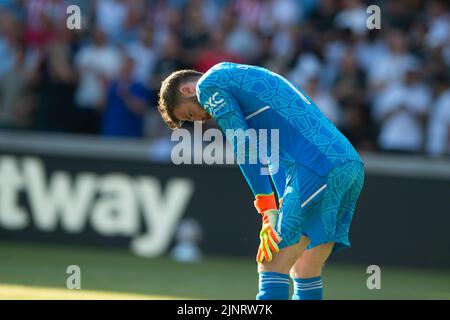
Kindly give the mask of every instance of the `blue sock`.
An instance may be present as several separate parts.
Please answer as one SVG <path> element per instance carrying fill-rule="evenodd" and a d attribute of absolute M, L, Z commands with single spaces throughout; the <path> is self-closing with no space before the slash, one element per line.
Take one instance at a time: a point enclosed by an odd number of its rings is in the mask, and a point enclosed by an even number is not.
<path fill-rule="evenodd" d="M 259 292 L 255 299 L 260 300 L 289 300 L 289 286 L 290 280 L 288 275 L 280 273 L 274 272 L 259 272 Z"/>
<path fill-rule="evenodd" d="M 294 281 L 294 292 L 291 300 L 323 300 L 323 284 L 322 279 L 319 275 L 319 277 L 309 278 L 303 279 L 305 278 L 297 278 L 293 279 Z"/>

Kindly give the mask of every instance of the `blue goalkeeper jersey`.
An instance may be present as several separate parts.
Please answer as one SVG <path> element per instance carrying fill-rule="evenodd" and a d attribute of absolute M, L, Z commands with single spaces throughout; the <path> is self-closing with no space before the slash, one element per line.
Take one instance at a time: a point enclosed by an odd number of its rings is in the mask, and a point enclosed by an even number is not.
<path fill-rule="evenodd" d="M 308 96 L 288 80 L 277 74 L 261 67 L 224 62 L 216 65 L 206 72 L 199 80 L 197 84 L 197 98 L 202 106 L 218 123 L 221 129 L 226 133 L 236 132 L 239 128 L 245 131 L 253 128 L 257 133 L 266 128 L 269 168 L 273 170 L 272 178 L 279 195 L 283 194 L 283 189 L 286 182 L 285 170 L 287 166 L 294 164 L 303 166 L 320 176 L 325 176 L 335 167 L 349 160 L 362 162 L 361 158 L 351 144 L 345 137 L 325 116 Z M 254 194 L 269 194 L 273 192 L 270 182 L 270 176 L 262 173 L 266 165 L 258 161 L 257 163 L 246 161 L 239 165 Z M 274 149 L 271 132 L 276 128 L 278 137 L 276 152 L 279 163 L 276 173 L 273 169 Z M 228 139 L 236 152 L 243 142 L 238 139 Z M 256 146 L 244 142 L 244 148 L 247 155 L 255 151 Z"/>

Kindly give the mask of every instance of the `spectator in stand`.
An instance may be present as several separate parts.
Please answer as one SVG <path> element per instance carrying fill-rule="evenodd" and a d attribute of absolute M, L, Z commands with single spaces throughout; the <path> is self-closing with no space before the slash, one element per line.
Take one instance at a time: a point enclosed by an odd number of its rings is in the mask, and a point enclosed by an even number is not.
<path fill-rule="evenodd" d="M 181 69 L 187 68 L 188 66 L 182 58 L 181 48 L 181 41 L 178 34 L 171 32 L 167 36 L 163 45 L 163 48 L 155 64 L 154 71 L 152 77 L 151 89 L 153 97 L 156 97 L 159 90 L 162 80 L 174 71 Z M 154 99 L 156 102 L 156 98 Z"/>
<path fill-rule="evenodd" d="M 269 13 L 269 20 L 272 20 L 274 24 L 277 28 L 281 28 L 286 27 L 298 25 L 302 21 L 304 12 L 302 11 L 305 7 L 306 1 L 302 4 L 295 0 L 269 0 L 268 15 Z"/>
<path fill-rule="evenodd" d="M 119 42 L 120 46 L 124 46 L 128 43 L 135 41 L 139 38 L 142 27 L 146 25 L 144 24 L 145 20 L 146 8 L 145 0 L 126 0 L 125 2 L 127 6 L 127 15 L 123 31 L 120 35 Z"/>
<path fill-rule="evenodd" d="M 74 111 L 74 98 L 77 82 L 76 71 L 74 67 L 74 56 L 77 49 L 77 37 L 75 33 L 64 27 L 54 26 L 54 37 L 51 43 L 47 43 L 45 47 L 40 51 L 39 62 L 34 72 L 33 79 L 37 95 L 37 101 L 35 117 L 35 125 L 37 130 L 44 131 L 51 131 L 64 132 L 68 131 L 70 121 Z"/>
<path fill-rule="evenodd" d="M 201 8 L 197 5 L 192 5 L 189 3 L 185 8 L 182 25 L 183 25 L 181 35 L 181 45 L 183 48 L 183 54 L 185 62 L 190 65 L 193 65 L 198 56 L 203 53 L 205 46 L 209 45 L 210 37 L 211 33 L 207 31 L 206 26 L 203 21 L 202 16 Z"/>
<path fill-rule="evenodd" d="M 12 68 L 14 63 L 15 48 L 20 40 L 20 22 L 9 12 L 0 10 L 0 72 L 0 77 L 2 76 Z"/>
<path fill-rule="evenodd" d="M 344 8 L 337 15 L 335 19 L 335 23 L 337 27 L 345 29 L 349 29 L 355 34 L 360 35 L 365 34 L 368 30 L 366 23 L 368 16 L 366 12 L 367 7 L 362 1 L 358 0 L 345 0 L 343 2 Z"/>
<path fill-rule="evenodd" d="M 206 72 L 210 68 L 216 64 L 224 61 L 240 63 L 243 61 L 239 57 L 227 51 L 227 50 L 224 46 L 225 34 L 221 30 L 217 30 L 212 36 L 212 41 L 204 46 L 197 58 L 194 62 L 194 68 L 198 71 L 202 72 Z"/>
<path fill-rule="evenodd" d="M 382 150 L 393 152 L 412 153 L 418 153 L 424 151 L 425 125 L 431 102 L 431 92 L 428 86 L 424 84 L 420 76 L 420 72 L 417 66 L 409 66 L 409 70 L 405 70 L 404 80 L 389 85 L 382 91 L 374 105 L 374 116 L 380 127 L 380 134 L 378 140 L 379 145 Z"/>
<path fill-rule="evenodd" d="M 53 27 L 56 26 L 65 26 L 66 12 L 66 8 L 67 6 L 63 0 L 36 0 L 32 1 L 24 1 L 26 20 L 26 28 L 24 36 L 28 46 L 32 48 L 43 48 L 47 43 L 51 42 L 56 35 L 55 32 L 58 30 Z"/>
<path fill-rule="evenodd" d="M 22 47 L 16 47 L 14 52 L 15 54 L 12 67 L 6 72 L 0 76 L 0 127 L 10 129 L 30 129 L 32 124 L 33 100 L 33 96 L 29 84 L 31 76 L 29 68 L 26 63 L 25 54 L 26 56 L 25 47 L 21 46 Z"/>
<path fill-rule="evenodd" d="M 302 52 L 298 54 L 298 58 L 292 71 L 288 74 L 288 78 L 295 83 L 301 87 L 305 87 L 313 78 L 320 77 L 322 74 L 323 67 L 324 67 L 320 56 L 316 55 L 318 54 L 312 50 L 302 50 Z"/>
<path fill-rule="evenodd" d="M 361 151 L 377 151 L 376 138 L 376 132 L 372 123 L 368 107 L 367 106 L 356 101 L 352 101 L 346 105 L 343 111 L 342 127 L 341 130 L 354 147 Z"/>
<path fill-rule="evenodd" d="M 419 1 L 401 0 L 394 1 L 386 1 L 386 3 L 381 4 L 382 16 L 382 25 L 385 23 L 389 25 L 392 29 L 400 29 L 404 31 L 407 31 L 411 28 L 411 24 L 414 19 L 414 15 L 417 10 L 420 10 L 419 5 L 420 5 Z"/>
<path fill-rule="evenodd" d="M 338 77 L 341 69 L 341 63 L 346 54 L 353 51 L 355 46 L 355 36 L 350 29 L 346 28 L 347 29 L 336 29 L 330 30 L 327 34 L 328 39 L 319 46 L 319 50 L 315 50 L 324 57 L 324 69 L 321 75 L 327 86 L 332 86 Z"/>
<path fill-rule="evenodd" d="M 236 20 L 233 20 L 232 27 L 229 33 L 227 33 L 225 41 L 225 49 L 230 53 L 237 56 L 245 58 L 248 61 L 255 59 L 259 54 L 261 50 L 261 41 L 255 27 L 249 27 L 242 23 L 240 23 Z"/>
<path fill-rule="evenodd" d="M 331 122 L 333 122 L 337 127 L 341 127 L 342 123 L 342 112 L 341 108 L 334 97 L 330 93 L 329 91 L 320 88 L 319 81 L 318 77 L 312 77 L 306 84 L 305 91 L 308 95 Z"/>
<path fill-rule="evenodd" d="M 428 31 L 425 38 L 425 44 L 428 48 L 432 48 L 448 46 L 450 43 L 449 33 L 450 27 L 450 15 L 448 9 L 448 2 L 441 0 L 433 0 L 427 1 L 426 8 L 426 18 L 428 27 Z"/>
<path fill-rule="evenodd" d="M 382 36 L 381 30 L 375 29 L 371 30 L 362 38 L 355 44 L 354 51 L 358 61 L 359 65 L 367 75 L 371 75 L 375 73 L 377 68 L 379 67 L 379 63 L 389 55 L 388 47 Z"/>
<path fill-rule="evenodd" d="M 109 81 L 117 76 L 120 70 L 122 59 L 122 54 L 117 48 L 108 44 L 105 33 L 101 30 L 97 28 L 93 30 L 92 40 L 92 44 L 86 46 L 79 51 L 75 57 L 75 61 L 79 74 L 79 82 L 75 98 L 76 104 L 76 108 L 71 128 L 74 132 L 95 134 L 99 134 L 100 116 L 100 110 L 104 103 L 106 91 Z"/>
<path fill-rule="evenodd" d="M 388 32 L 387 38 L 389 47 L 389 51 L 385 55 L 374 63 L 373 68 L 369 69 L 369 80 L 371 87 L 371 92 L 375 95 L 390 84 L 401 80 L 410 66 L 419 62 L 417 58 L 410 53 L 407 41 L 407 38 L 403 31 L 397 29 Z"/>
<path fill-rule="evenodd" d="M 352 50 L 348 48 L 341 57 L 341 61 L 337 69 L 337 77 L 332 87 L 334 95 L 342 109 L 342 116 L 340 128 L 352 144 L 360 150 L 374 150 L 376 146 L 372 140 L 374 135 L 370 118 L 369 108 L 366 102 L 366 74 L 357 59 L 356 50 Z"/>
<path fill-rule="evenodd" d="M 344 106 L 353 102 L 360 104 L 364 103 L 366 86 L 366 75 L 362 68 L 358 64 L 356 57 L 350 49 L 343 57 L 342 57 L 338 75 L 334 85 L 334 94 L 340 104 Z"/>
<path fill-rule="evenodd" d="M 148 105 L 149 94 L 148 89 L 134 79 L 134 59 L 127 56 L 123 60 L 121 72 L 111 83 L 108 88 L 105 107 L 102 114 L 101 129 L 101 135 L 112 137 L 131 137 L 138 138 L 143 137 L 144 129 L 144 118 Z"/>
<path fill-rule="evenodd" d="M 95 0 L 96 26 L 105 33 L 109 40 L 114 42 L 114 39 L 123 32 L 128 13 L 128 9 L 125 1 L 121 0 Z"/>
<path fill-rule="evenodd" d="M 335 27 L 335 21 L 338 10 L 338 3 L 334 0 L 319 0 L 317 6 L 313 10 L 309 19 L 314 28 L 321 32 L 328 32 Z"/>
<path fill-rule="evenodd" d="M 436 87 L 437 98 L 432 109 L 428 129 L 429 127 L 427 149 L 428 154 L 434 157 L 446 156 L 450 155 L 450 82 L 447 74 L 441 73 L 437 78 L 435 87 Z"/>
<path fill-rule="evenodd" d="M 150 26 L 146 25 L 141 28 L 140 33 L 139 40 L 131 42 L 127 47 L 126 51 L 128 55 L 134 59 L 134 79 L 144 85 L 150 87 L 152 74 L 153 74 L 156 62 L 157 57 L 157 53 L 153 41 L 153 30 Z"/>

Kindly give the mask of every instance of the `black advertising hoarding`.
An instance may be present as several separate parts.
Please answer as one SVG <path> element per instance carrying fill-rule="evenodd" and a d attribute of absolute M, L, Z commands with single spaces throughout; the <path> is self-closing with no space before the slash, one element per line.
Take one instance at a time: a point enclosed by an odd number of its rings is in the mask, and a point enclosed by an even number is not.
<path fill-rule="evenodd" d="M 251 192 L 237 167 L 226 166 L 182 165 L 161 164 L 137 159 L 113 159 L 81 156 L 47 155 L 3 150 L 0 154 L 0 240 L 127 248 L 139 256 L 152 257 L 167 253 L 174 243 L 174 233 L 180 220 L 185 217 L 195 218 L 201 225 L 203 232 L 201 248 L 206 254 L 254 256 L 257 251 L 260 217 L 253 207 Z M 448 180 L 422 177 L 400 177 L 368 173 L 351 229 L 352 249 L 340 252 L 332 259 L 338 262 L 388 264 L 433 267 L 450 267 L 450 238 L 448 234 L 450 223 L 450 184 Z"/>
<path fill-rule="evenodd" d="M 178 223 L 183 217 L 194 217 L 202 226 L 204 240 L 201 248 L 207 252 L 221 254 L 246 254 L 256 249 L 260 217 L 252 207 L 251 194 L 238 169 L 229 168 L 154 164 L 143 161 L 104 160 L 58 156 L 45 156 L 14 153 L 0 155 L 1 200 L 0 207 L 0 237 L 4 239 L 109 246 L 129 247 L 136 254 L 150 257 L 164 254 L 171 243 Z M 235 227 L 230 221 L 238 222 Z"/>

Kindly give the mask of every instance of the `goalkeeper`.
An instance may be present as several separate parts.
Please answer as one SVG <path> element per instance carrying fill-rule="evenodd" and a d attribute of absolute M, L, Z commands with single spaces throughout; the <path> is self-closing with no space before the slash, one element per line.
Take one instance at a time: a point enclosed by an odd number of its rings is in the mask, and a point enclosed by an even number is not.
<path fill-rule="evenodd" d="M 256 298 L 261 300 L 280 299 L 289 299 L 290 276 L 295 284 L 292 299 L 323 299 L 323 288 L 321 276 L 323 265 L 332 252 L 350 246 L 349 229 L 356 203 L 364 183 L 364 166 L 361 158 L 349 142 L 339 131 L 319 110 L 312 100 L 298 88 L 280 75 L 259 67 L 225 62 L 216 65 L 204 74 L 191 70 L 182 70 L 173 73 L 163 81 L 160 92 L 159 110 L 164 121 L 173 129 L 180 127 L 184 121 L 206 121 L 214 118 L 224 132 L 236 151 L 243 147 L 247 160 L 256 147 L 230 133 L 242 130 L 255 129 L 278 130 L 278 146 L 274 146 L 272 141 L 266 141 L 269 152 L 268 164 L 270 175 L 265 173 L 263 164 L 243 162 L 239 166 L 255 196 L 254 205 L 262 217 L 260 244 L 257 255 L 259 278 L 259 292 Z M 279 202 L 277 203 L 270 179 L 273 183 Z"/>

